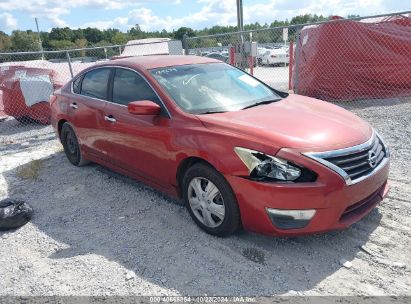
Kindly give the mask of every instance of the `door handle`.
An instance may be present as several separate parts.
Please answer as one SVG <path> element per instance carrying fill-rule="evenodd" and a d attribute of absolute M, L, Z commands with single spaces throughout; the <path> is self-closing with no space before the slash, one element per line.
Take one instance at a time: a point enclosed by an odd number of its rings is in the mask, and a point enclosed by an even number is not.
<path fill-rule="evenodd" d="M 109 122 L 114 123 L 116 122 L 116 119 L 111 115 L 107 116 L 105 116 L 105 120 Z"/>
<path fill-rule="evenodd" d="M 74 102 L 70 104 L 70 107 L 74 109 L 77 109 L 78 107 L 78 105 Z"/>

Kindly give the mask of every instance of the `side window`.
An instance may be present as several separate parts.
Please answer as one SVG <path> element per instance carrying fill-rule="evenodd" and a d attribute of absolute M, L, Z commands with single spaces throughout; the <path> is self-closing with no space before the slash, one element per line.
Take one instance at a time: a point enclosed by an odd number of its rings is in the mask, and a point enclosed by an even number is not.
<path fill-rule="evenodd" d="M 79 77 L 73 81 L 73 92 L 77 94 L 80 94 L 81 86 L 81 81 L 83 77 L 81 76 Z"/>
<path fill-rule="evenodd" d="M 116 70 L 113 82 L 113 102 L 120 104 L 125 105 L 132 101 L 146 100 L 150 100 L 154 102 L 159 103 L 159 99 L 153 90 L 145 80 L 138 74 L 130 70 L 117 68 Z"/>
<path fill-rule="evenodd" d="M 81 94 L 87 96 L 107 100 L 107 90 L 110 73 L 111 70 L 108 68 L 103 68 L 99 69 L 96 69 L 89 72 L 84 75 L 81 87 Z"/>

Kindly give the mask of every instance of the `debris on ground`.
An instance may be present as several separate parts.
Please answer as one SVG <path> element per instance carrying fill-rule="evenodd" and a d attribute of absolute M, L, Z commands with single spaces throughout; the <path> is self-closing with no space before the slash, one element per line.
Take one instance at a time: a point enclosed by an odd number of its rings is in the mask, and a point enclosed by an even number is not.
<path fill-rule="evenodd" d="M 29 222 L 32 217 L 33 211 L 32 207 L 27 203 L 25 201 L 8 198 L 0 201 L 0 230 L 7 230 L 19 228 Z"/>

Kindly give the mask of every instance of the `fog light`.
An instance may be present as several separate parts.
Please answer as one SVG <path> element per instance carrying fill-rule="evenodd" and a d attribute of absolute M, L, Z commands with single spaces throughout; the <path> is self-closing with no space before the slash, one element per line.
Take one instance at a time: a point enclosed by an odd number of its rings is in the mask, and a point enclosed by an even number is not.
<path fill-rule="evenodd" d="M 274 226 L 281 229 L 297 229 L 306 227 L 317 211 L 313 209 L 301 210 L 292 210 L 276 209 L 266 208 L 268 214 Z"/>

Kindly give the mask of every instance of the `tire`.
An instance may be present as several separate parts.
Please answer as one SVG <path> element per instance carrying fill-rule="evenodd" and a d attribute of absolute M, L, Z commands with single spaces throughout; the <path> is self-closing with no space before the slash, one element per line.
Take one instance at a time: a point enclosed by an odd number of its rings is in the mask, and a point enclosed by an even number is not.
<path fill-rule="evenodd" d="M 194 222 L 202 229 L 209 234 L 221 237 L 225 237 L 234 233 L 240 226 L 240 213 L 236 197 L 227 181 L 220 173 L 206 164 L 202 163 L 197 163 L 188 169 L 184 176 L 182 184 L 183 198 L 185 204 Z M 208 201 L 196 193 L 206 190 L 211 191 L 203 193 L 212 195 L 211 200 Z M 197 191 L 198 187 L 193 187 L 193 185 L 200 186 L 201 190 Z M 216 187 L 218 194 L 214 195 L 216 191 L 212 186 Z M 224 215 L 222 216 L 222 210 L 224 210 Z M 208 190 L 207 186 L 211 186 Z M 216 212 L 210 210 L 216 210 Z"/>
<path fill-rule="evenodd" d="M 70 124 L 66 122 L 63 124 L 60 137 L 62 145 L 63 145 L 66 156 L 72 165 L 79 166 L 77 167 L 83 166 L 89 163 L 82 155 L 76 134 L 75 134 L 74 130 Z"/>

